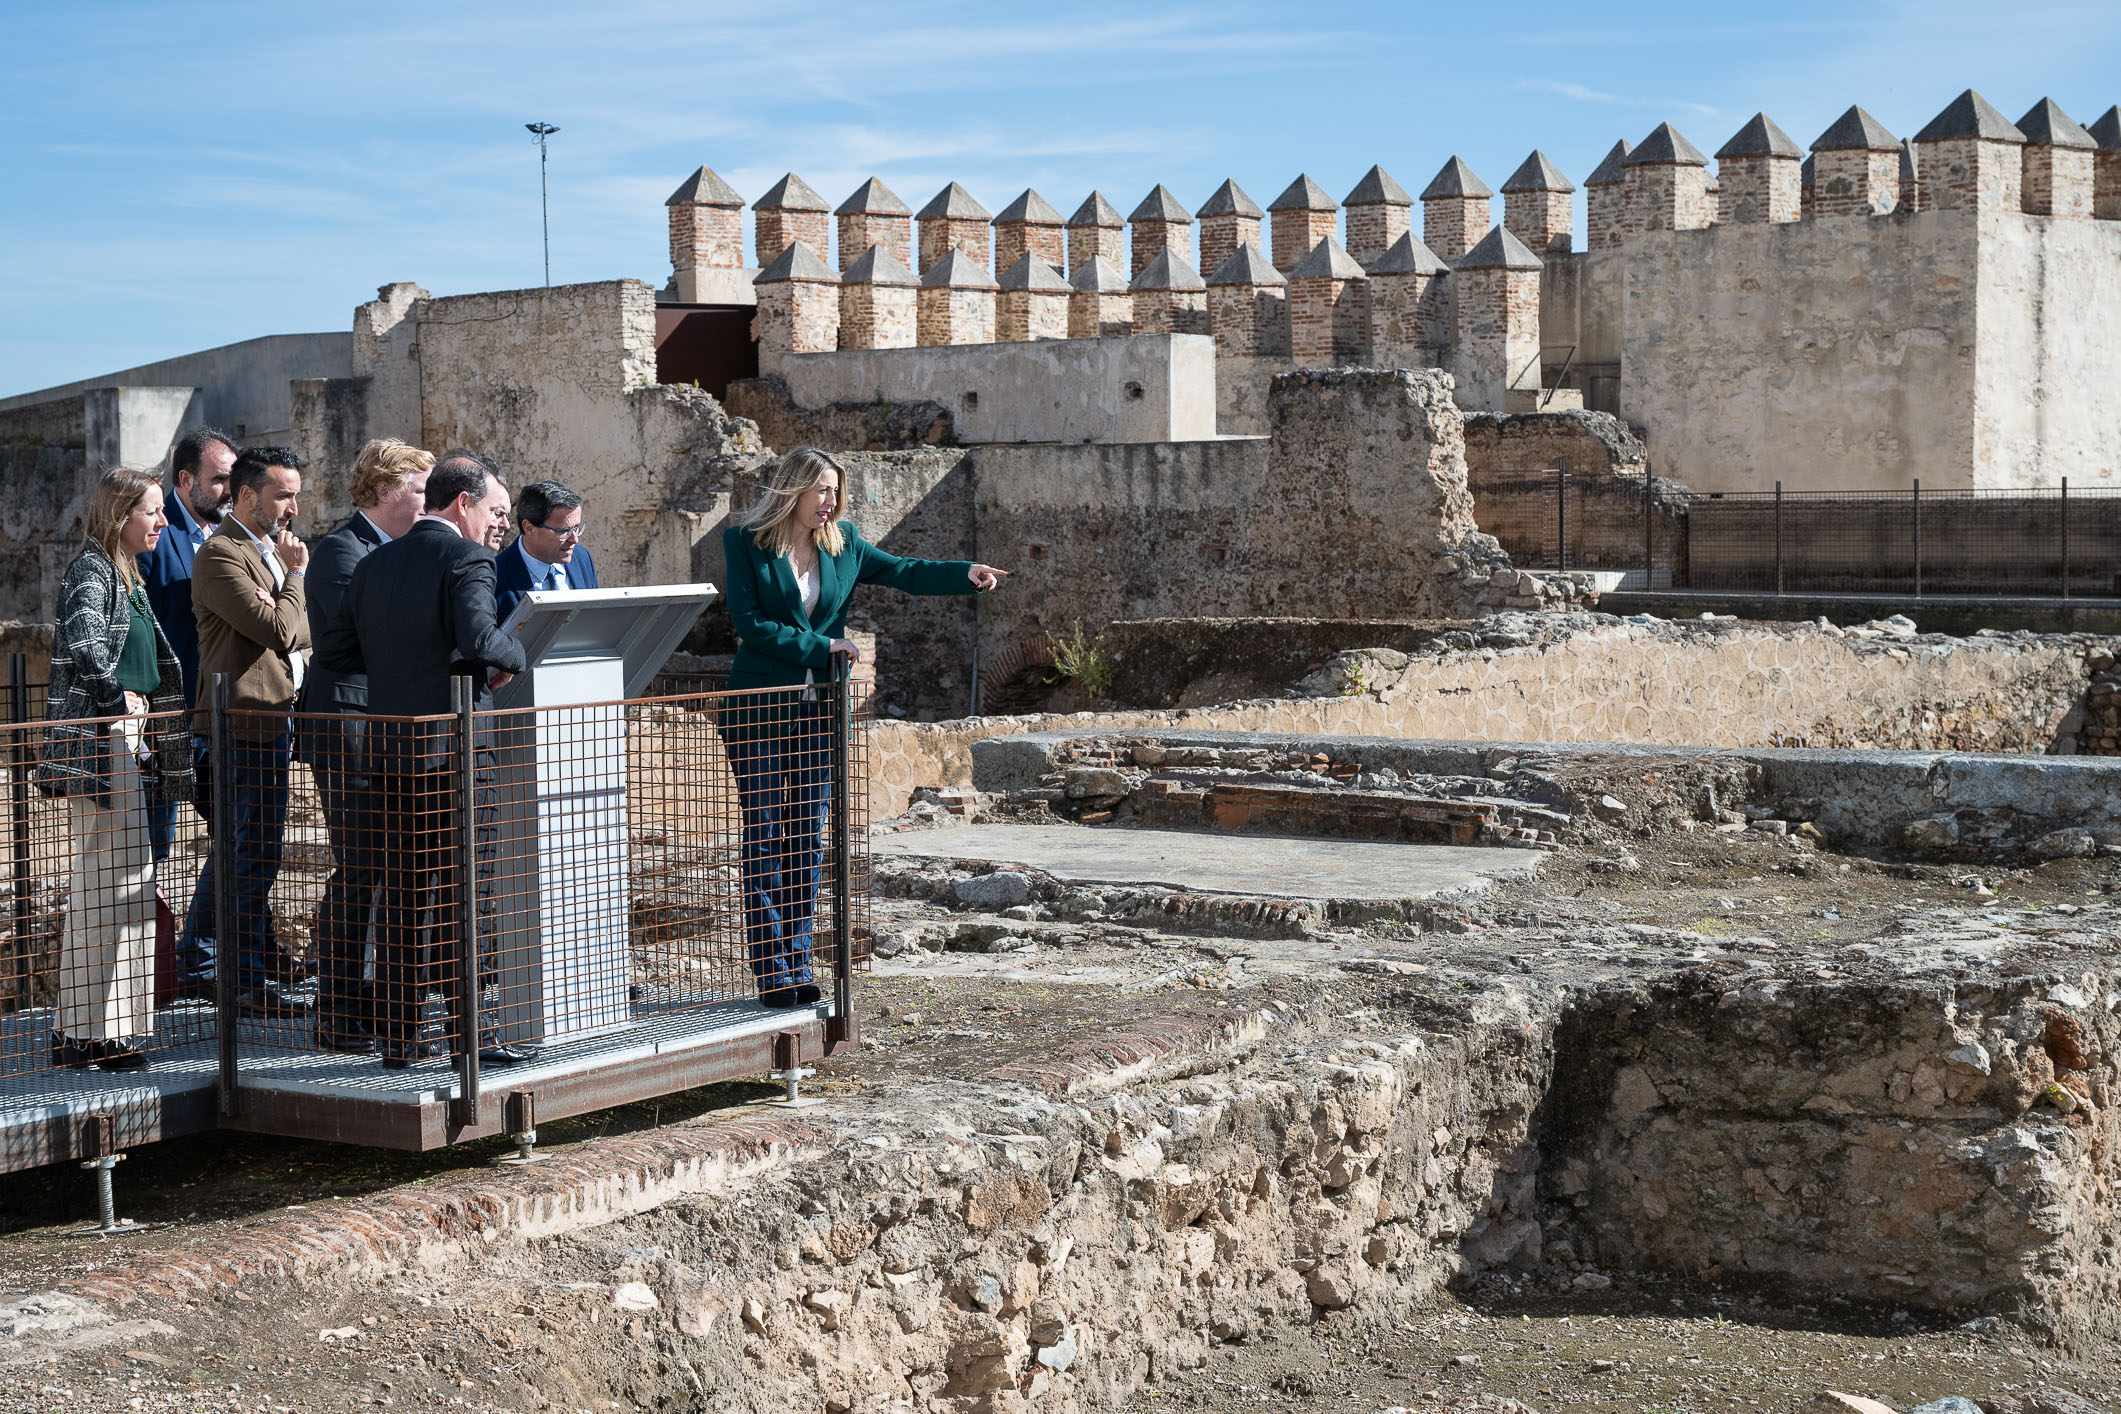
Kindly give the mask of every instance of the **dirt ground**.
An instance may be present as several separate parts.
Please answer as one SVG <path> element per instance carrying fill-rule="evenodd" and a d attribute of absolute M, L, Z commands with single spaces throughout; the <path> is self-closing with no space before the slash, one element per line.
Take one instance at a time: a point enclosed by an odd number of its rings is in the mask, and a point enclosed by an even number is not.
<path fill-rule="evenodd" d="M 1752 832 L 1640 840 L 1623 868 L 1602 855 L 1550 855 L 1540 874 L 1469 901 L 1435 933 L 1392 922 L 1271 940 L 1112 927 L 1053 931 L 1009 952 L 927 952 L 886 960 L 858 983 L 867 1044 L 860 1054 L 821 1066 L 815 1092 L 855 1096 L 909 1077 L 965 1079 L 1144 1017 L 1260 1006 L 1272 997 L 1335 991 L 1351 1006 L 1388 996 L 1392 980 L 1346 970 L 1321 981 L 1322 959 L 1387 952 L 1465 974 L 1535 973 L 1557 981 L 1711 955 L 1800 957 L 1823 979 L 1899 965 L 1878 952 L 1928 930 L 1968 943 L 2006 918 L 2012 968 L 2038 968 L 2043 950 L 2114 951 L 2121 866 L 2107 858 L 1989 871 L 1835 857 Z M 1561 1294 L 1494 1283 L 1434 1301 L 1404 1323 L 1380 1328 L 1346 1312 L 1214 1352 L 1201 1369 L 1158 1376 L 1126 1409 L 1365 1411 L 1392 1406 L 1456 1408 L 1484 1392 L 1533 1407 L 1660 1411 L 1799 1408 L 1829 1385 L 1908 1406 L 1949 1393 L 1984 1398 L 2048 1380 L 2110 1405 L 2121 1400 L 2121 1356 L 2110 1350 L 2063 1355 L 2005 1324 L 1976 1332 L 1914 1314 L 1614 1272 L 1610 1290 Z M 0 1410 L 345 1410 L 436 1407 L 485 1410 L 750 1409 L 709 1370 L 689 1370 L 694 1394 L 666 1404 L 663 1379 L 683 1358 L 664 1313 L 614 1311 L 611 1294 L 622 1273 L 596 1244 L 558 1241 L 501 1254 L 467 1271 L 392 1281 L 376 1288 L 169 1305 L 97 1345 L 46 1349 L 26 1364 L 0 1340 Z M 0 1291 L 40 1291 L 122 1254 L 126 1242 L 211 1245 L 221 1224 L 271 1209 L 328 1202 L 486 1164 L 507 1147 L 498 1141 L 416 1156 L 240 1135 L 210 1135 L 134 1152 L 118 1172 L 120 1212 L 160 1230 L 125 1240 L 67 1236 L 94 1208 L 89 1176 L 69 1167 L 0 1177 Z M 540 1127 L 546 1145 L 652 1126 L 714 1124 L 772 1092 L 739 1082 Z M 879 899 L 879 929 L 944 914 L 933 902 Z"/>

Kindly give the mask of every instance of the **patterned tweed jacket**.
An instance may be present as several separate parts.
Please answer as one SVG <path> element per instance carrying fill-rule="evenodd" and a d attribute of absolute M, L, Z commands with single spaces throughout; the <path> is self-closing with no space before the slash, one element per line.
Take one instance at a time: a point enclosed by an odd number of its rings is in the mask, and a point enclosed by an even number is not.
<path fill-rule="evenodd" d="M 109 808 L 112 737 L 110 723 L 82 720 L 124 715 L 126 704 L 115 673 L 131 624 L 125 578 L 99 545 L 90 544 L 69 564 L 59 590 L 47 700 L 45 745 L 35 778 L 39 789 L 48 796 L 85 795 Z M 160 714 L 146 724 L 159 771 L 151 773 L 150 791 L 159 799 L 189 799 L 193 791 L 190 725 L 184 714 L 181 668 L 159 623 L 155 623 L 156 657 L 162 679 L 149 699 L 150 712 Z"/>

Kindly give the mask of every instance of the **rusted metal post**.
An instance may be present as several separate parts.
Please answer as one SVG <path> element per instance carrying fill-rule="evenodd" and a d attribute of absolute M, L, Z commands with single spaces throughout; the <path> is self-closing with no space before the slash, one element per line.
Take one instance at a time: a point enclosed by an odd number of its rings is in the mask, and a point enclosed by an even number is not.
<path fill-rule="evenodd" d="M 233 740 L 230 716 L 231 684 L 227 673 L 214 674 L 209 689 L 210 768 L 213 798 L 209 823 L 210 865 L 214 879 L 215 997 L 219 1110 L 222 1115 L 237 1114 L 238 1048 L 236 995 L 241 946 L 234 926 L 237 912 L 233 852 L 229 824 L 234 795 Z"/>
<path fill-rule="evenodd" d="M 1919 477 L 1913 481 L 1911 504 L 1912 510 L 1914 597 L 1921 598 L 1923 593 L 1922 536 L 1922 514 Z"/>
<path fill-rule="evenodd" d="M 32 863 L 30 845 L 30 805 L 29 782 L 31 754 L 29 745 L 27 655 L 19 651 L 10 654 L 9 720 L 14 726 L 10 742 L 11 790 L 12 804 L 11 855 L 13 891 L 12 924 L 16 950 L 16 997 L 26 1002 L 32 986 Z"/>
<path fill-rule="evenodd" d="M 1558 492 L 1557 501 L 1559 545 L 1558 554 L 1558 569 L 1564 571 L 1568 570 L 1568 524 L 1567 507 L 1568 475 L 1566 461 L 1565 457 L 1558 459 Z"/>
<path fill-rule="evenodd" d="M 2062 477 L 2060 485 L 2060 572 L 2061 586 L 2060 597 L 2066 600 L 2070 597 L 2070 538 L 2068 477 Z"/>
<path fill-rule="evenodd" d="M 457 857 L 460 956 L 455 1001 L 456 1023 L 455 1058 L 459 1075 L 458 1093 L 451 1109 L 454 1123 L 467 1127 L 477 1123 L 480 1097 L 479 1048 L 480 995 L 476 834 L 476 750 L 475 685 L 471 677 L 452 678 L 452 710 L 456 717 L 456 777 L 453 783 L 458 817 L 457 837 L 450 843 Z"/>
<path fill-rule="evenodd" d="M 1783 546 L 1783 483 L 1779 479 L 1775 484 L 1774 505 L 1774 592 L 1778 597 L 1784 594 L 1785 584 Z"/>
<path fill-rule="evenodd" d="M 851 802 L 852 722 L 852 675 L 848 658 L 836 655 L 831 780 L 833 928 L 833 1040 L 851 1040 L 853 1007 L 852 978 L 853 958 Z"/>

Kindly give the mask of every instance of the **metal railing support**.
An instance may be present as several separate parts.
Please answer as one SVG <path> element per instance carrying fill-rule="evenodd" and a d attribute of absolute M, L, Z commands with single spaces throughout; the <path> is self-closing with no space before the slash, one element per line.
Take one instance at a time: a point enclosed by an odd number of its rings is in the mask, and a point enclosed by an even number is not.
<path fill-rule="evenodd" d="M 16 727 L 10 745 L 12 819 L 10 840 L 13 890 L 12 929 L 16 954 L 17 998 L 27 999 L 32 981 L 32 864 L 30 844 L 30 745 L 25 724 L 28 720 L 27 654 L 20 652 L 10 653 L 9 719 Z"/>
<path fill-rule="evenodd" d="M 2069 484 L 2067 476 L 2060 481 L 2059 500 L 2060 562 L 2061 596 L 2065 600 L 2070 597 L 2070 533 L 2069 510 Z"/>
<path fill-rule="evenodd" d="M 456 775 L 453 787 L 457 798 L 458 830 L 450 845 L 457 855 L 460 954 L 456 993 L 455 1060 L 459 1077 L 458 1093 L 452 1107 L 452 1122 L 467 1127 L 477 1123 L 480 1099 L 480 953 L 476 831 L 476 750 L 475 683 L 470 677 L 452 678 L 452 710 L 456 717 Z"/>
<path fill-rule="evenodd" d="M 1778 596 L 1784 595 L 1785 583 L 1783 541 L 1783 483 L 1779 480 L 1775 483 L 1773 524 L 1774 534 L 1774 593 Z"/>
<path fill-rule="evenodd" d="M 852 846 L 851 836 L 852 686 L 851 666 L 843 655 L 835 658 L 834 702 L 832 727 L 831 812 L 832 838 L 831 872 L 833 896 L 833 1012 L 827 1023 L 828 1049 L 850 1046 L 859 1039 L 853 1009 L 852 975 L 853 971 Z"/>
<path fill-rule="evenodd" d="M 229 814 L 234 794 L 233 741 L 230 711 L 232 688 L 228 674 L 216 673 L 208 688 L 212 798 L 208 845 L 214 882 L 213 893 L 215 938 L 214 983 L 218 1069 L 217 1096 L 221 1115 L 232 1115 L 238 1112 L 239 1065 L 236 1003 L 240 945 L 232 926 L 236 916 L 234 861 L 229 835 Z"/>
<path fill-rule="evenodd" d="M 1912 508 L 1912 521 L 1914 597 L 1919 598 L 1923 595 L 1923 566 L 1922 557 L 1923 545 L 1922 522 L 1921 485 L 1919 478 L 1913 481 L 1911 504 Z"/>
<path fill-rule="evenodd" d="M 1562 571 L 1568 570 L 1568 518 L 1567 511 L 1568 471 L 1565 457 L 1558 459 L 1558 492 L 1557 501 L 1559 546 L 1557 568 Z"/>

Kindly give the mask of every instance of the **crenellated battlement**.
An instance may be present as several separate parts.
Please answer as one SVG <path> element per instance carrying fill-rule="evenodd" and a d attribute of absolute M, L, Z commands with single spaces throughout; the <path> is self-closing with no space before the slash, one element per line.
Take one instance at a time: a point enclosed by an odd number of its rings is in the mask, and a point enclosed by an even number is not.
<path fill-rule="evenodd" d="M 1559 348 L 1575 361 L 1582 387 L 1600 375 L 1619 383 L 1616 356 L 1577 351 L 1600 340 L 1576 313 L 1594 261 L 1658 234 L 1902 219 L 1919 212 L 2010 212 L 2057 221 L 2121 219 L 2121 107 L 2085 127 L 2044 97 L 2015 124 L 1969 89 L 1908 140 L 1856 104 L 1805 147 L 1762 112 L 1751 117 L 1710 158 L 1672 123 L 1659 123 L 1638 142 L 1617 141 L 1583 182 L 1587 224 L 1580 243 L 1575 228 L 1575 181 L 1535 149 L 1502 185 L 1501 223 L 1494 221 L 1494 192 L 1461 157 L 1451 156 L 1416 197 L 1376 165 L 1340 200 L 1300 173 L 1263 209 L 1234 179 L 1224 181 L 1196 211 L 1159 183 L 1126 212 L 1093 190 L 1069 217 L 1034 189 L 1025 188 L 996 215 L 954 181 L 915 211 L 875 177 L 833 208 L 792 171 L 753 205 L 760 343 L 765 357 L 930 344 L 1199 333 L 1211 336 L 1222 359 L 1441 366 L 1455 373 L 1465 406 L 1500 409 L 1541 396 L 1543 348 Z M 707 288 L 706 273 L 738 272 L 743 199 L 704 166 L 668 201 L 674 290 Z"/>

